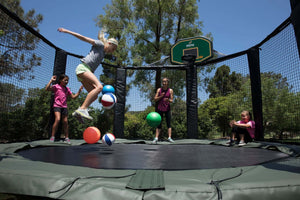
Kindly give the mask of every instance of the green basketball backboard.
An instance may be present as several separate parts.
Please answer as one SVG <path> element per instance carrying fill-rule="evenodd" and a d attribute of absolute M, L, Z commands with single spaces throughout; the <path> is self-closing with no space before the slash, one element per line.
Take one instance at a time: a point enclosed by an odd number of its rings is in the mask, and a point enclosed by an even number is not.
<path fill-rule="evenodd" d="M 213 53 L 212 42 L 206 38 L 202 37 L 194 37 L 192 38 L 186 38 L 178 41 L 177 43 L 172 46 L 171 51 L 171 63 L 174 64 L 184 64 L 184 61 L 182 60 L 182 56 L 185 56 L 190 55 L 195 56 L 195 63 L 199 63 L 203 61 L 212 57 Z"/>

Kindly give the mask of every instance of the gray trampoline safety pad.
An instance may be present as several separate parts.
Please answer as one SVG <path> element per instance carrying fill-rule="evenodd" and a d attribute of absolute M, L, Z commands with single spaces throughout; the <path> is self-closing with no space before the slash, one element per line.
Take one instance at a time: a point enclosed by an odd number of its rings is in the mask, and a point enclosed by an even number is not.
<path fill-rule="evenodd" d="M 155 170 L 133 169 L 100 169 L 88 167 L 76 166 L 28 160 L 17 153 L 22 149 L 27 149 L 46 146 L 46 141 L 37 141 L 33 143 L 19 144 L 0 144 L 0 193 L 6 193 L 46 197 L 57 199 L 87 200 L 91 199 L 108 200 L 115 199 L 130 200 L 134 199 L 147 200 L 163 200 L 170 199 L 174 200 L 185 199 L 226 199 L 270 199 L 274 200 L 278 199 L 298 199 L 300 195 L 300 167 L 299 148 L 296 146 L 285 146 L 268 143 L 260 143 L 250 144 L 244 149 L 254 147 L 270 151 L 285 151 L 289 157 L 280 158 L 269 162 L 248 166 L 204 169 L 180 170 Z M 223 141 L 199 141 L 199 145 L 215 144 L 215 148 L 219 145 L 223 145 Z M 134 141 L 130 141 L 122 140 L 121 144 L 133 145 Z M 73 146 L 79 146 L 84 143 L 74 141 Z M 178 143 L 187 145 L 191 141 L 178 141 Z M 69 145 L 57 143 L 57 146 L 67 146 Z M 194 141 L 190 144 L 197 144 L 198 141 Z M 148 148 L 153 148 L 150 144 Z M 145 144 L 149 144 L 146 140 Z"/>
<path fill-rule="evenodd" d="M 163 170 L 137 170 L 135 175 L 133 175 L 126 187 L 131 189 L 142 190 L 152 190 L 163 189 L 165 188 L 164 181 L 164 175 Z"/>

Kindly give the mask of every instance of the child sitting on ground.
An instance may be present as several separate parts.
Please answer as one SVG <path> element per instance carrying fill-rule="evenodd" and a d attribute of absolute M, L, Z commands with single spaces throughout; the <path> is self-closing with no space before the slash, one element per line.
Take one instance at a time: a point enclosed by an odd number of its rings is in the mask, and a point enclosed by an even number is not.
<path fill-rule="evenodd" d="M 255 136 L 255 122 L 251 120 L 252 118 L 251 113 L 248 111 L 243 111 L 241 114 L 241 120 L 239 121 L 231 121 L 229 125 L 232 127 L 232 135 L 231 139 L 226 143 L 228 144 L 230 144 L 234 143 L 236 136 L 240 138 L 239 145 L 239 146 L 243 146 L 248 142 L 253 140 Z"/>

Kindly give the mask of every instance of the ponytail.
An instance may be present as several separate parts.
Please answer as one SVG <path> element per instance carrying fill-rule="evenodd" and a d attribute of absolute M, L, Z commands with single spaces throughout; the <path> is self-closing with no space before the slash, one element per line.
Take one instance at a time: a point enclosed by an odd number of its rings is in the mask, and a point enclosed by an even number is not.
<path fill-rule="evenodd" d="M 99 31 L 98 35 L 98 39 L 104 43 L 106 43 L 107 40 L 106 39 L 104 36 L 104 30 L 103 29 Z"/>

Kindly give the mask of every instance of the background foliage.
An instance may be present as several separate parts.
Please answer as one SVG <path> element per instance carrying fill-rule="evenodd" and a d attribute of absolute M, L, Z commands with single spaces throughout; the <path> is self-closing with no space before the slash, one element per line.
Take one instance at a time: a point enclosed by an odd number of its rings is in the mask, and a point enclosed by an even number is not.
<path fill-rule="evenodd" d="M 107 34 L 118 39 L 121 43 L 116 55 L 117 61 L 105 61 L 120 66 L 136 66 L 169 64 L 168 56 L 170 47 L 181 38 L 192 37 L 202 35 L 202 22 L 198 19 L 196 0 L 171 0 L 161 1 L 125 0 L 112 0 L 105 10 L 106 15 L 99 15 L 96 23 L 99 27 L 107 29 Z M 2 81 L 6 78 L 13 78 L 19 81 L 36 79 L 32 76 L 33 68 L 41 65 L 42 58 L 34 53 L 40 40 L 15 24 L 1 16 L 0 41 L 1 48 L 0 67 L 0 94 L 5 94 L 0 96 L 0 141 L 22 141 L 49 138 L 49 124 L 51 93 L 46 91 L 43 86 L 26 89 L 15 84 Z M 199 138 L 216 138 L 228 136 L 231 130 L 227 123 L 232 119 L 239 120 L 241 111 L 246 110 L 252 111 L 252 97 L 249 91 L 250 85 L 249 75 L 237 73 L 230 64 L 217 67 L 211 64 L 198 69 L 198 86 L 209 94 L 209 99 L 199 99 L 198 116 L 198 128 Z M 299 120 L 300 100 L 300 95 L 282 74 L 270 71 L 261 73 L 264 133 L 270 137 L 281 138 L 299 132 L 300 128 Z M 177 139 L 186 138 L 186 110 L 185 91 L 186 79 L 184 70 L 128 70 L 127 74 L 131 81 L 127 86 L 127 92 L 134 86 L 148 99 L 153 99 L 154 93 L 161 83 L 161 77 L 167 77 L 171 80 L 170 87 L 174 90 L 175 100 L 172 105 L 172 120 L 173 138 Z M 99 127 L 102 134 L 113 131 L 114 110 L 105 110 L 101 108 L 91 108 L 90 113 L 94 120 L 83 125 L 71 116 L 72 111 L 78 108 L 87 94 L 83 93 L 77 99 L 68 101 L 69 113 L 69 130 L 71 138 L 82 138 L 82 134 L 85 128 L 89 126 Z M 155 129 L 148 126 L 145 119 L 148 113 L 155 110 L 155 104 L 152 100 L 152 105 L 142 111 L 134 112 L 126 108 L 124 134 L 126 138 L 135 139 L 153 139 Z M 22 19 L 37 30 L 43 16 L 35 13 L 34 9 L 25 14 L 18 0 L 0 0 L 2 4 L 14 12 Z M 115 69 L 104 65 L 103 73 L 100 77 L 101 83 L 114 85 L 115 80 Z M 165 121 L 163 124 L 163 131 L 162 138 L 167 137 Z M 213 40 L 212 36 L 208 33 L 207 37 Z"/>

